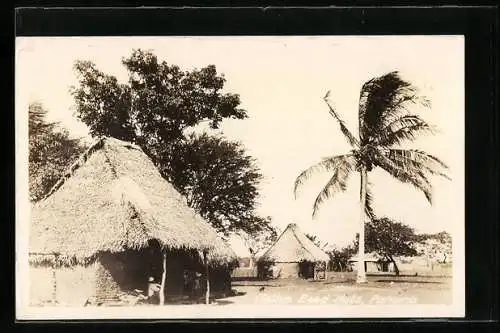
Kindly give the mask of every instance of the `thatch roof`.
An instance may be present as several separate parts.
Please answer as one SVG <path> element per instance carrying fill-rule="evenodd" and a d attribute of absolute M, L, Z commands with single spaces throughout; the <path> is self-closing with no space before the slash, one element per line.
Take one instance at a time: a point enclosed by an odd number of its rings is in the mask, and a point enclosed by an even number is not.
<path fill-rule="evenodd" d="M 183 196 L 168 182 L 164 179 L 147 155 L 136 145 L 111 138 L 101 138 L 89 148 L 54 187 L 47 197 L 34 205 L 31 214 L 32 220 L 29 245 L 31 262 L 42 262 L 51 258 L 55 255 L 62 261 L 73 264 L 86 264 L 93 261 L 99 252 L 118 252 L 128 249 L 138 249 L 148 246 L 149 240 L 157 240 L 162 246 L 175 249 L 183 248 L 207 252 L 211 265 L 227 264 L 236 260 L 236 255 L 209 224 L 188 206 Z"/>
<path fill-rule="evenodd" d="M 301 232 L 296 224 L 289 224 L 277 240 L 259 259 L 259 261 L 289 262 L 312 261 L 310 262 L 329 261 L 329 256 L 317 246 Z"/>

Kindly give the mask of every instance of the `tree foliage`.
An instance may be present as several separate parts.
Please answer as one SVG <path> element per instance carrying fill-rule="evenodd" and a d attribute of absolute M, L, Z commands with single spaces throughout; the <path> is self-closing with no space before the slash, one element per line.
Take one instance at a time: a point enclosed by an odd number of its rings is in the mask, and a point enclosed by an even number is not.
<path fill-rule="evenodd" d="M 257 188 L 261 175 L 252 158 L 246 155 L 241 145 L 216 136 L 187 134 L 200 123 L 207 122 L 211 128 L 217 128 L 225 118 L 242 119 L 247 117 L 246 111 L 240 108 L 240 97 L 236 94 L 223 92 L 225 81 L 224 75 L 218 74 L 214 65 L 188 71 L 182 70 L 177 66 L 160 60 L 151 52 L 135 49 L 130 56 L 121 60 L 128 72 L 129 79 L 127 83 L 119 83 L 116 77 L 100 71 L 91 61 L 79 61 L 74 65 L 80 83 L 72 91 L 76 104 L 78 118 L 89 127 L 92 136 L 109 136 L 136 143 L 149 155 L 165 179 L 174 184 L 180 192 L 188 197 L 188 202 L 218 230 L 226 234 L 239 230 L 251 233 L 257 232 L 266 225 L 267 220 L 257 215 L 254 209 L 258 192 Z"/>
<path fill-rule="evenodd" d="M 394 257 L 399 256 L 414 256 L 418 255 L 416 244 L 419 238 L 415 233 L 413 228 L 399 222 L 392 221 L 391 219 L 384 217 L 367 223 L 366 228 L 366 248 L 368 252 L 376 252 L 385 259 L 393 263 L 396 275 L 399 275 L 399 270 Z"/>
<path fill-rule="evenodd" d="M 267 217 L 261 227 L 259 231 L 250 234 L 244 232 L 239 234 L 243 239 L 252 257 L 255 258 L 258 254 L 272 246 L 276 241 L 278 237 L 280 230 L 271 224 L 271 218 Z"/>
<path fill-rule="evenodd" d="M 418 235 L 418 239 L 420 242 L 428 240 L 435 240 L 439 242 L 444 244 L 447 243 L 451 243 L 452 239 L 450 234 L 446 231 L 442 231 L 434 234 L 422 234 Z"/>
<path fill-rule="evenodd" d="M 244 231 L 252 234 L 259 231 L 268 224 L 267 220 L 258 216 L 255 211 L 258 190 L 257 185 L 262 176 L 252 157 L 247 155 L 241 143 L 226 140 L 221 137 L 207 135 L 189 134 L 186 140 L 179 143 L 173 151 L 173 158 L 176 162 L 171 164 L 170 170 L 162 170 L 171 176 L 177 186 L 188 199 L 188 204 L 194 208 L 218 230 L 224 232 L 231 232 Z"/>
<path fill-rule="evenodd" d="M 417 251 L 422 255 L 433 261 L 444 263 L 448 263 L 452 261 L 452 239 L 450 233 L 443 231 L 435 234 L 424 234 L 418 235 Z"/>
<path fill-rule="evenodd" d="M 381 256 L 381 260 L 393 262 L 396 274 L 399 274 L 399 268 L 396 262 L 396 257 L 404 257 L 423 256 L 431 260 L 442 263 L 446 263 L 452 261 L 452 242 L 451 235 L 445 231 L 434 234 L 416 234 L 412 228 L 399 222 L 395 222 L 388 218 L 384 217 L 367 223 L 365 236 L 366 238 L 366 251 L 370 253 L 374 252 Z M 355 240 L 350 244 L 340 249 L 334 248 L 327 252 L 330 257 L 330 264 L 332 270 L 339 271 L 343 271 L 348 268 L 348 262 L 358 252 L 359 238 L 359 234 L 356 234 Z"/>
<path fill-rule="evenodd" d="M 43 107 L 41 103 L 31 103 L 28 108 L 29 118 L 29 187 L 30 201 L 35 202 L 39 200 L 45 196 L 63 174 L 72 162 L 74 162 L 83 151 L 84 147 L 79 140 L 70 138 L 66 129 L 59 127 L 57 123 L 47 121 L 47 110 Z"/>
<path fill-rule="evenodd" d="M 349 266 L 349 260 L 358 252 L 359 238 L 359 234 L 356 234 L 355 240 L 350 244 L 340 249 L 333 248 L 333 249 L 327 252 L 330 257 L 330 265 L 332 270 L 337 271 L 346 271 Z"/>
<path fill-rule="evenodd" d="M 218 74 L 214 65 L 190 71 L 183 71 L 178 66 L 169 64 L 165 61 L 159 62 L 155 54 L 138 49 L 132 52 L 131 56 L 122 60 L 129 74 L 128 84 L 119 83 L 116 77 L 103 73 L 90 61 L 76 61 L 75 69 L 79 77 L 79 87 L 72 91 L 77 103 L 79 118 L 88 125 L 93 135 L 106 135 L 129 141 L 137 141 L 156 148 L 157 142 L 170 145 L 173 141 L 183 138 L 183 130 L 204 121 L 209 121 L 212 128 L 217 128 L 221 121 L 226 118 L 244 119 L 247 113 L 239 108 L 240 100 L 239 95 L 222 92 L 225 81 L 224 76 Z"/>

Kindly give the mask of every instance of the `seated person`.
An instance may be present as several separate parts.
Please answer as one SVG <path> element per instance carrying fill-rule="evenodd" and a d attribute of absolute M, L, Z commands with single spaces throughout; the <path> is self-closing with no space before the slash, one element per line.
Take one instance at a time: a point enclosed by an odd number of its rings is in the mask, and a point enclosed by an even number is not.
<path fill-rule="evenodd" d="M 148 290 L 147 294 L 148 300 L 151 303 L 158 303 L 159 301 L 159 295 L 161 287 L 161 285 L 155 282 L 153 277 L 149 277 L 148 282 Z"/>

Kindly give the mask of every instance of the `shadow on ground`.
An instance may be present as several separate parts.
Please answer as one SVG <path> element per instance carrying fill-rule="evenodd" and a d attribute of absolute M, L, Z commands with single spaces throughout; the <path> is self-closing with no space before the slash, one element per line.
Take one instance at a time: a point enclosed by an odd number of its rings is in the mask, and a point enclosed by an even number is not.
<path fill-rule="evenodd" d="M 243 286 L 248 287 L 280 287 L 281 285 L 272 284 L 260 283 L 244 284 L 246 283 L 233 283 L 232 286 L 239 287 Z"/>
<path fill-rule="evenodd" d="M 403 283 L 422 284 L 443 284 L 442 282 L 436 281 L 413 280 L 395 279 L 386 279 L 382 280 L 377 280 L 373 282 L 392 283 Z"/>
<path fill-rule="evenodd" d="M 225 300 L 216 300 L 214 303 L 218 305 L 226 305 L 233 304 L 236 302 Z"/>

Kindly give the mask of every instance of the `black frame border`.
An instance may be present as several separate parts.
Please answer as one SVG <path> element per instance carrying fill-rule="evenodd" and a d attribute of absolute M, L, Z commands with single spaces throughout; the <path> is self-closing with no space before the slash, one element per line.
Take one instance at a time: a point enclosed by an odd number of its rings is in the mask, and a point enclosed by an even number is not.
<path fill-rule="evenodd" d="M 19 8 L 14 11 L 15 27 L 14 36 L 160 36 L 164 35 L 201 36 L 231 35 L 235 36 L 254 35 L 459 35 L 465 35 L 466 111 L 465 118 L 466 136 L 466 319 L 437 318 L 433 320 L 398 319 L 378 320 L 364 319 L 360 320 L 326 319 L 325 321 L 365 323 L 370 322 L 370 327 L 391 323 L 420 323 L 416 326 L 437 327 L 445 323 L 449 325 L 498 321 L 498 179 L 498 50 L 498 8 L 493 6 L 477 7 L 327 7 L 238 7 L 211 8 L 191 7 L 114 8 Z M 9 190 L 14 194 L 14 179 L 15 169 L 11 169 Z M 292 321 L 301 324 L 324 321 L 300 319 Z M 284 327 L 292 320 L 272 320 Z M 15 232 L 13 220 L 9 231 Z M 114 321 L 92 321 L 101 324 Z M 6 242 L 14 244 L 14 236 Z M 229 321 L 250 323 L 246 320 Z M 129 325 L 135 321 L 122 321 Z M 264 323 L 270 320 L 255 320 Z M 14 257 L 10 266 L 14 267 Z M 434 320 L 443 320 L 440 324 Z"/>

